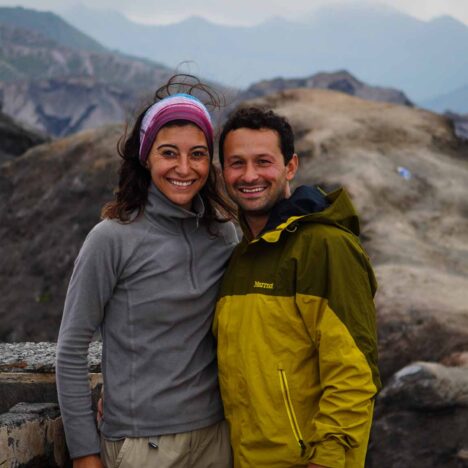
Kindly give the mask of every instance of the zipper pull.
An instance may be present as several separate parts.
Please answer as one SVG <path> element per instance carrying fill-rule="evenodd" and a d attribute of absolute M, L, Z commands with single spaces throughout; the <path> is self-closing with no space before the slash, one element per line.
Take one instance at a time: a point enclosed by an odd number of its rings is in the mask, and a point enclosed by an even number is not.
<path fill-rule="evenodd" d="M 299 441 L 299 444 L 301 448 L 301 456 L 302 458 L 305 454 L 306 450 L 306 446 L 303 440 L 301 438 Z"/>

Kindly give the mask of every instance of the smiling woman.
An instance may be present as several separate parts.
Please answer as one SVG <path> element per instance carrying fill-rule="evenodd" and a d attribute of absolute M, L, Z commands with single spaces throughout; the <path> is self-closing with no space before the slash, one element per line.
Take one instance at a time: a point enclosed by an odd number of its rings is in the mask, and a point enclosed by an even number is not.
<path fill-rule="evenodd" d="M 75 468 L 128 467 L 231 467 L 231 452 L 218 388 L 215 345 L 210 330 L 219 283 L 227 261 L 237 240 L 233 224 L 228 220 L 233 212 L 217 188 L 216 173 L 212 163 L 213 147 L 213 129 L 210 116 L 204 104 L 191 94 L 209 89 L 197 81 L 183 93 L 170 94 L 177 76 L 156 93 L 155 101 L 141 113 L 120 151 L 122 158 L 119 185 L 114 201 L 105 206 L 102 213 L 105 219 L 90 232 L 77 258 L 67 294 L 57 349 L 57 386 L 67 442 Z M 95 427 L 87 376 L 87 349 L 94 333 L 99 327 L 103 338 L 104 409 L 99 434 Z"/>
<path fill-rule="evenodd" d="M 210 157 L 205 135 L 201 129 L 193 124 L 188 124 L 181 121 L 164 127 L 158 133 L 148 156 L 147 165 L 151 174 L 152 182 L 166 197 L 174 203 L 186 209 L 190 209 L 193 198 L 207 182 L 210 166 Z"/>

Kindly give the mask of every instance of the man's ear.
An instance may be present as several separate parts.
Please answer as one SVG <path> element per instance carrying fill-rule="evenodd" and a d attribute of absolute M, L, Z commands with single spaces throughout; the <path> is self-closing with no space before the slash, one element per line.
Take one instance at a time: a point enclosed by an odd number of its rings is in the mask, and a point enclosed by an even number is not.
<path fill-rule="evenodd" d="M 299 166 L 299 160 L 298 156 L 295 152 L 292 157 L 286 165 L 286 171 L 287 169 L 286 178 L 289 182 L 290 181 L 294 178 Z"/>

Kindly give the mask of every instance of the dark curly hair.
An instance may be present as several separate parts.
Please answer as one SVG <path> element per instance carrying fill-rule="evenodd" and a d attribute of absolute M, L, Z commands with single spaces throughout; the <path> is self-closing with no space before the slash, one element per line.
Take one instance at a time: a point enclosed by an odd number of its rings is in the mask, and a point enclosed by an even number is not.
<path fill-rule="evenodd" d="M 151 177 L 149 170 L 141 164 L 139 158 L 140 136 L 140 128 L 144 115 L 151 105 L 165 97 L 181 92 L 196 96 L 210 109 L 215 109 L 221 106 L 222 102 L 220 95 L 193 75 L 178 74 L 171 77 L 166 84 L 157 89 L 152 102 L 143 109 L 138 116 L 129 135 L 127 134 L 128 126 L 118 143 L 117 151 L 122 160 L 119 172 L 119 180 L 118 187 L 114 193 L 114 200 L 104 205 L 101 211 L 101 218 L 117 219 L 122 222 L 127 223 L 132 221 L 142 213 L 146 204 Z M 210 226 L 213 221 L 224 222 L 235 218 L 236 211 L 225 196 L 219 182 L 220 178 L 219 169 L 215 167 L 211 159 L 208 180 L 200 192 L 205 208 L 204 218 Z M 178 120 L 167 124 L 163 127 L 188 125 L 192 122 Z"/>
<path fill-rule="evenodd" d="M 231 114 L 223 127 L 219 140 L 219 159 L 222 167 L 224 164 L 224 144 L 227 134 L 231 131 L 242 128 L 246 128 L 256 130 L 265 129 L 269 129 L 277 132 L 280 140 L 280 147 L 286 164 L 290 161 L 294 153 L 294 136 L 292 128 L 286 118 L 279 115 L 271 110 L 266 110 L 256 107 L 239 108 Z"/>

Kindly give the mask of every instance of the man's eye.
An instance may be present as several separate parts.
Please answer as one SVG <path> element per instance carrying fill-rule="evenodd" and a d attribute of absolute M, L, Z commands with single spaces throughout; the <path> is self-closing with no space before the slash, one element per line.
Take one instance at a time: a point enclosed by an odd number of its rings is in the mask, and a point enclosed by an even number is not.
<path fill-rule="evenodd" d="M 266 166 L 270 164 L 270 160 L 264 159 L 262 159 L 258 161 L 258 164 L 261 166 Z"/>
<path fill-rule="evenodd" d="M 230 163 L 230 167 L 235 168 L 240 168 L 242 165 L 242 161 L 234 161 Z"/>

